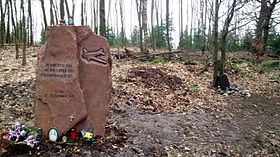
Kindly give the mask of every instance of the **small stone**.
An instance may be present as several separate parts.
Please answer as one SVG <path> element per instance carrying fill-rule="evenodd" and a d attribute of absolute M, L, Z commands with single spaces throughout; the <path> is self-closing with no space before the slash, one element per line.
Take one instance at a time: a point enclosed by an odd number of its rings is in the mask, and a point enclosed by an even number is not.
<path fill-rule="evenodd" d="M 35 124 L 33 120 L 29 120 L 31 121 L 27 121 L 25 124 L 27 128 L 31 128 L 35 127 Z"/>

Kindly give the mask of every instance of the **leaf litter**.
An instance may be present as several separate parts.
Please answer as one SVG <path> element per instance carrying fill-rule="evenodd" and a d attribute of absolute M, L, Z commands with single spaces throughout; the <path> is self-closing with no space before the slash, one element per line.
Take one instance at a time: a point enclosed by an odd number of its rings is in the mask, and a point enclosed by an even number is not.
<path fill-rule="evenodd" d="M 210 91 L 212 72 L 212 65 L 198 77 L 198 72 L 205 68 L 207 60 L 194 58 L 190 55 L 182 59 L 172 59 L 163 63 L 138 61 L 134 59 L 114 60 L 112 72 L 113 86 L 109 117 L 106 136 L 98 139 L 93 145 L 83 146 L 79 145 L 73 146 L 56 146 L 45 144 L 41 145 L 35 152 L 30 152 L 34 155 L 51 155 L 58 154 L 85 155 L 122 156 L 126 155 L 149 156 L 202 156 L 241 156 L 250 154 L 279 156 L 279 139 L 280 133 L 274 130 L 279 130 L 279 122 L 273 121 L 273 128 L 264 127 L 256 130 L 245 126 L 243 120 L 252 120 L 251 124 L 256 122 L 257 116 L 246 119 L 240 118 L 240 114 L 251 113 L 257 110 L 262 105 L 253 101 L 257 97 L 262 97 L 273 100 L 268 102 L 268 107 L 272 108 L 267 114 L 272 113 L 273 109 L 279 110 L 275 104 L 279 106 L 279 81 L 270 81 L 272 77 L 277 79 L 280 71 L 273 71 L 262 74 L 256 73 L 256 66 L 245 59 L 240 63 L 235 63 L 239 71 L 231 67 L 226 68 L 231 83 L 239 85 L 254 95 L 250 98 L 245 98 L 238 96 L 224 96 Z M 29 48 L 27 54 L 28 65 L 21 67 L 21 60 L 14 60 L 14 49 L 9 47 L 0 54 L 0 96 L 1 100 L 0 123 L 2 131 L 15 121 L 32 124 L 34 120 L 36 48 Z M 255 145 L 259 137 L 265 140 L 260 144 Z M 229 57 L 236 58 L 241 57 L 237 54 L 233 54 Z M 250 108 L 251 112 L 244 112 L 243 108 Z M 265 126 L 268 122 L 264 120 L 259 122 Z M 271 118 L 265 114 L 264 118 Z M 242 135 L 242 131 L 249 134 Z M 277 119 L 276 113 L 273 118 Z"/>

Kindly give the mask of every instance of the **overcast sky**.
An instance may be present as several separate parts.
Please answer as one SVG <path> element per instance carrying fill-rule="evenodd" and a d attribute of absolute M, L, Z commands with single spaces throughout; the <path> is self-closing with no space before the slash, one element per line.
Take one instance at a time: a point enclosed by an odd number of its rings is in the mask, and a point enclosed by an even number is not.
<path fill-rule="evenodd" d="M 135 0 L 122 0 L 123 2 L 125 30 L 126 36 L 129 37 L 134 27 L 139 25 L 138 24 L 136 6 Z M 121 26 L 120 17 L 120 13 L 119 0 L 111 0 L 111 7 L 109 7 L 110 0 L 105 0 L 106 4 L 106 9 L 105 7 L 106 15 L 106 20 L 108 20 L 110 26 L 113 26 L 114 31 L 116 32 L 118 27 L 118 32 L 120 32 Z M 199 0 L 193 0 L 193 6 L 198 9 L 198 11 L 195 10 L 194 13 L 195 14 L 193 20 L 191 17 L 191 0 L 182 0 L 183 6 L 183 24 L 184 30 L 187 24 L 189 28 L 192 20 L 195 26 L 197 25 L 200 14 L 198 13 L 199 9 L 200 3 L 199 5 Z M 180 28 L 179 21 L 180 23 L 179 16 L 179 0 L 170 0 L 170 16 L 173 20 L 174 27 L 174 31 L 172 32 L 173 44 L 175 46 L 177 46 L 179 41 L 179 26 Z M 34 32 L 36 36 L 35 40 L 40 41 L 40 34 L 42 27 L 43 22 L 41 4 L 39 0 L 33 0 L 32 4 L 34 24 Z M 80 17 L 81 3 L 80 5 L 81 0 L 76 0 L 75 15 L 74 17 L 75 21 L 75 25 L 80 25 Z M 159 8 L 159 15 L 165 20 L 165 11 L 166 9 L 165 0 L 157 0 Z M 91 20 L 93 17 L 90 8 L 93 0 L 86 0 L 87 6 L 86 4 L 87 10 L 87 25 L 91 25 Z M 148 28 L 150 32 L 151 26 L 151 0 L 148 0 Z M 253 2 L 249 7 L 245 7 L 242 11 L 248 12 L 253 14 L 257 7 Z M 220 12 L 220 16 L 224 15 L 226 10 L 227 6 L 231 0 L 227 0 L 221 7 Z M 45 1 L 45 8 L 47 16 L 48 22 L 50 22 L 49 17 L 50 17 L 49 10 L 49 0 Z M 70 9 L 70 12 L 72 12 L 72 0 L 68 0 L 69 5 Z M 252 25 L 243 29 L 244 30 L 249 29 L 253 29 Z M 59 8 L 59 0 L 54 0 L 54 2 L 57 2 Z M 223 24 L 220 21 L 219 26 L 221 28 Z M 156 20 L 154 15 L 154 24 L 156 24 Z M 18 3 L 18 7 L 17 8 L 20 8 L 20 4 Z M 18 10 L 18 15 L 20 13 L 19 9 Z"/>

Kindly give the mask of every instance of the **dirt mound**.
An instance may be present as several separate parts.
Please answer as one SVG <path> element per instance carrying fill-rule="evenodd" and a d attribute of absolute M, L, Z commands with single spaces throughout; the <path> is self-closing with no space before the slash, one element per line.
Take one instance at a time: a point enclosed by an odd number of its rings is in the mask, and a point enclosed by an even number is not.
<path fill-rule="evenodd" d="M 173 90 L 175 90 L 179 88 L 182 84 L 183 83 L 182 79 L 174 75 L 169 75 L 158 68 L 132 68 L 126 80 L 128 82 L 135 82 L 135 78 L 139 78 L 139 81 L 145 84 L 145 87 L 149 87 L 162 88 L 162 86 L 165 86 Z"/>

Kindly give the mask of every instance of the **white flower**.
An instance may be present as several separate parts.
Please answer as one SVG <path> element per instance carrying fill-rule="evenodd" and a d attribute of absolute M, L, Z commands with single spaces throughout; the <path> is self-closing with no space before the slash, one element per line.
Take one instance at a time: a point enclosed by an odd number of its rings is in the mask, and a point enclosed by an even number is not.
<path fill-rule="evenodd" d="M 35 147 L 33 146 L 39 142 L 37 141 L 36 141 L 34 137 L 31 135 L 29 136 L 28 137 L 25 141 L 24 139 L 24 141 L 26 144 L 32 148 Z"/>

